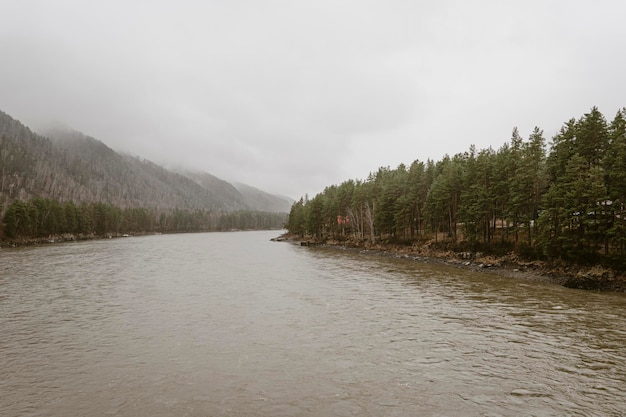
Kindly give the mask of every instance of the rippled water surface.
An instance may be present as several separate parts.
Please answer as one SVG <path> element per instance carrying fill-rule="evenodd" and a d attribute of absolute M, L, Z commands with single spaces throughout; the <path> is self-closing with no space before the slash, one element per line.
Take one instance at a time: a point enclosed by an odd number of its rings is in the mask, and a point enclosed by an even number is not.
<path fill-rule="evenodd" d="M 0 251 L 0 416 L 485 416 L 626 415 L 626 295 L 585 292 L 409 261 L 365 256 L 350 252 L 270 242 L 277 232 L 244 232 L 137 237 Z"/>

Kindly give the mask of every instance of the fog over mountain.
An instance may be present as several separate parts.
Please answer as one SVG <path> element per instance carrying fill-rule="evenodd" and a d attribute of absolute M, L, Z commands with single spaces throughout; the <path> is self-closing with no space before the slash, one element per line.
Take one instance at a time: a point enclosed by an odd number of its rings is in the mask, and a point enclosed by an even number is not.
<path fill-rule="evenodd" d="M 81 203 L 103 202 L 120 207 L 141 207 L 164 212 L 176 209 L 222 211 L 246 210 L 276 212 L 288 212 L 292 201 L 257 190 L 256 194 L 238 191 L 233 185 L 208 173 L 202 172 L 187 174 L 171 171 L 145 159 L 116 152 L 102 142 L 85 134 L 59 127 L 45 132 L 45 136 L 37 134 L 7 114 L 0 111 L 0 164 L 1 168 L 0 209 L 16 199 L 27 200 L 36 197 Z"/>
<path fill-rule="evenodd" d="M 614 0 L 532 0 L 521 2 L 444 0 L 435 2 L 391 0 L 387 1 L 334 0 L 253 2 L 244 0 L 222 1 L 179 0 L 130 1 L 4 1 L 1 8 L 0 43 L 0 108 L 32 127 L 56 120 L 99 139 L 113 150 L 144 157 L 161 165 L 182 166 L 295 199 L 351 178 L 363 178 L 378 168 L 464 152 L 474 143 L 478 149 L 499 146 L 509 140 L 514 125 L 526 139 L 537 125 L 551 138 L 571 115 L 585 113 L 594 105 L 607 115 L 624 105 L 626 62 L 624 53 L 626 2 Z"/>

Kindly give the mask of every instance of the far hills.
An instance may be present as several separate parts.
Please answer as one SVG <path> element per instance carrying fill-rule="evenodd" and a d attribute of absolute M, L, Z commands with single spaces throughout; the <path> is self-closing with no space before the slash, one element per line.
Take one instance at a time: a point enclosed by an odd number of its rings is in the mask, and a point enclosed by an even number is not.
<path fill-rule="evenodd" d="M 65 129 L 54 129 L 39 134 L 0 110 L 0 215 L 14 199 L 26 201 L 36 197 L 60 201 L 73 201 L 77 203 L 93 203 L 100 202 L 123 208 L 141 207 L 159 212 L 168 212 L 175 209 L 229 212 L 244 210 L 265 212 L 288 213 L 293 201 L 288 198 L 271 194 L 247 185 L 233 184 L 205 172 L 180 171 L 176 172 L 141 158 L 116 152 L 101 141 L 82 133 Z"/>

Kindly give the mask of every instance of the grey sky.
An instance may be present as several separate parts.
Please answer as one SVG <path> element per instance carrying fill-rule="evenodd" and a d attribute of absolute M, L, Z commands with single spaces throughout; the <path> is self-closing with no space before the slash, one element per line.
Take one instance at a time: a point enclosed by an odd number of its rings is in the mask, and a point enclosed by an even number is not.
<path fill-rule="evenodd" d="M 296 198 L 350 178 L 363 178 L 380 166 L 391 166 L 465 151 L 472 145 L 497 148 L 509 140 L 514 125 L 525 138 L 537 124 L 549 140 L 570 117 L 579 117 L 596 104 L 609 120 L 626 104 L 626 1 L 517 1 L 321 0 L 309 1 L 197 0 L 158 1 L 0 0 L 0 109 L 32 126 L 56 120 L 97 138 L 114 148 L 158 162 L 201 169 L 220 177 Z"/>

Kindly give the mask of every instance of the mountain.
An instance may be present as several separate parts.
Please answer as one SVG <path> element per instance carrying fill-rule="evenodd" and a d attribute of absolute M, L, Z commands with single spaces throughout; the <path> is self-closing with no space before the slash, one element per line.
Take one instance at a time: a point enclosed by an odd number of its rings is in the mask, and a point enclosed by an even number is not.
<path fill-rule="evenodd" d="M 279 204 L 285 198 L 272 196 L 259 190 L 267 198 L 258 200 L 249 197 L 227 182 L 207 173 L 183 173 L 171 171 L 152 162 L 133 156 L 117 153 L 99 140 L 81 133 L 63 128 L 57 128 L 45 131 L 45 135 L 39 135 L 7 114 L 0 111 L 0 208 L 5 209 L 14 199 L 27 200 L 36 197 L 81 203 L 103 202 L 120 207 L 141 207 L 162 211 L 170 211 L 174 209 L 225 211 L 247 210 L 264 211 L 268 208 L 281 208 L 281 212 L 288 212 L 290 208 Z"/>
<path fill-rule="evenodd" d="M 227 195 L 233 200 L 247 207 L 254 207 L 256 211 L 288 213 L 294 201 L 287 197 L 275 195 L 266 192 L 252 186 L 236 182 L 230 183 L 226 181 L 205 172 L 183 170 L 178 171 L 187 177 L 192 179 L 204 188 L 214 190 L 220 190 L 222 195 Z"/>
<path fill-rule="evenodd" d="M 195 171 L 183 169 L 179 169 L 175 171 L 193 181 L 204 189 L 209 190 L 218 195 L 224 200 L 229 201 L 231 205 L 242 208 L 255 207 L 246 204 L 244 198 L 232 184 L 213 175 L 202 171 Z M 255 210 L 263 211 L 256 206 Z"/>
<path fill-rule="evenodd" d="M 268 193 L 248 185 L 240 183 L 233 183 L 234 187 L 243 195 L 246 205 L 251 206 L 258 207 L 260 211 L 275 212 L 289 212 L 294 201 L 287 197 L 274 195 Z"/>

